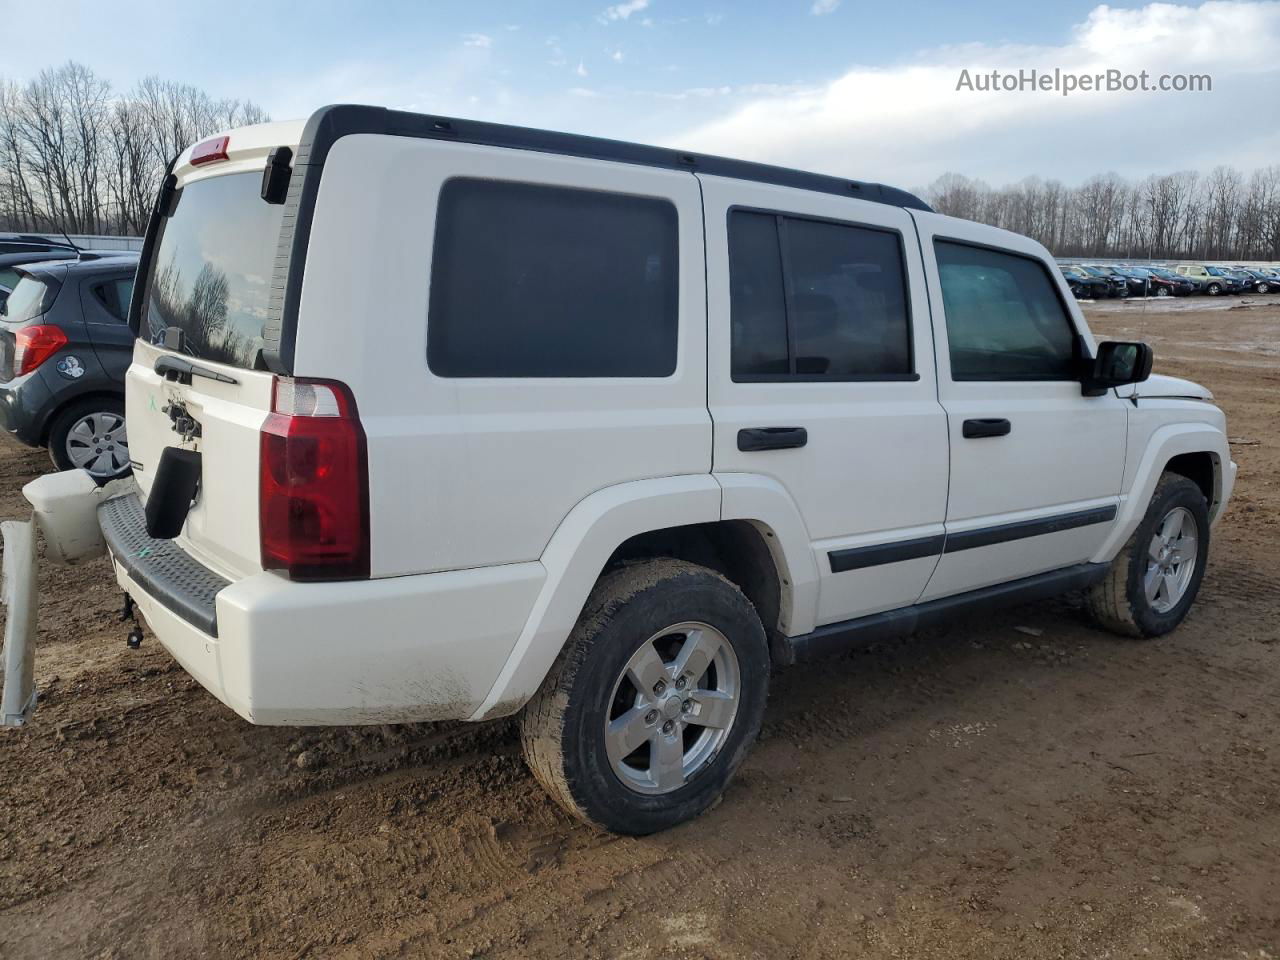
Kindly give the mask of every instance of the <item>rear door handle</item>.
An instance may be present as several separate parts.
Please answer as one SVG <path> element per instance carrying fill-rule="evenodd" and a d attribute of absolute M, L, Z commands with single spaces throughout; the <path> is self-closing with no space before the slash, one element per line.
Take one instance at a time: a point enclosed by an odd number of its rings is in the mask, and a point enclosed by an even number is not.
<path fill-rule="evenodd" d="M 976 419 L 966 419 L 962 426 L 962 437 L 969 438 L 997 437 L 1008 435 L 1011 431 L 1011 424 L 1009 420 L 1004 418 L 978 418 Z"/>
<path fill-rule="evenodd" d="M 737 435 L 737 444 L 739 451 L 750 452 L 804 447 L 807 442 L 807 430 L 803 427 L 762 427 L 740 429 Z"/>

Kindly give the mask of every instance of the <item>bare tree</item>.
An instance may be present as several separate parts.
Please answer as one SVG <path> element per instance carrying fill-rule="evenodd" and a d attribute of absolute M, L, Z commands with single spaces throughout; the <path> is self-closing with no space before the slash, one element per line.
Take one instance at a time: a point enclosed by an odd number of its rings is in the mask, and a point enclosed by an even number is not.
<path fill-rule="evenodd" d="M 216 99 L 195 87 L 147 77 L 125 96 L 114 95 L 109 84 L 83 65 L 72 62 L 43 72 L 24 86 L 0 79 L 0 229 L 63 230 L 72 233 L 142 233 L 160 176 L 168 159 L 192 143 L 219 130 L 268 120 L 263 110 L 249 101 Z"/>

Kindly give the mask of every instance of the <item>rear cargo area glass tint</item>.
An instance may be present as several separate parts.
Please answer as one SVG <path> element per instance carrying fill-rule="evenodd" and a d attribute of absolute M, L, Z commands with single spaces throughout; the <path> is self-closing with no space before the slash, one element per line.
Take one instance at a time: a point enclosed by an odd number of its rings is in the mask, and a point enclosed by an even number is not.
<path fill-rule="evenodd" d="M 168 327 L 184 331 L 186 352 L 202 359 L 253 369 L 262 345 L 262 333 L 267 314 L 268 295 L 284 207 L 266 203 L 260 197 L 261 174 L 254 172 L 222 175 L 188 184 L 179 191 L 174 215 L 164 221 L 148 279 L 142 333 L 153 343 L 159 343 Z"/>

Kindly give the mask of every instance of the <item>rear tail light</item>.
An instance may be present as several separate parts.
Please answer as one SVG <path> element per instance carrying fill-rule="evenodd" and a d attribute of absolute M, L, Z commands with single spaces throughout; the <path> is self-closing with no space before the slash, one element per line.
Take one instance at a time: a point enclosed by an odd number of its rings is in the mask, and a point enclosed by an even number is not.
<path fill-rule="evenodd" d="M 366 440 L 351 393 L 345 385 L 332 381 L 276 378 L 272 411 L 262 427 L 260 453 L 260 529 L 262 568 L 282 571 L 293 580 L 328 580 L 368 578 L 370 569 L 369 510 Z"/>
<path fill-rule="evenodd" d="M 35 370 L 68 343 L 68 338 L 61 328 L 51 325 L 34 325 L 18 329 L 15 333 L 15 343 L 13 363 L 15 377 L 24 375 Z"/>

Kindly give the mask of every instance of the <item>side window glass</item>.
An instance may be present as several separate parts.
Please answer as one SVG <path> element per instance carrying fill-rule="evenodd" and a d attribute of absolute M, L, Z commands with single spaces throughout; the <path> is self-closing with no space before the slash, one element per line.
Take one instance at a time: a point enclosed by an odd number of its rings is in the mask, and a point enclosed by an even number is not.
<path fill-rule="evenodd" d="M 790 370 L 782 270 L 776 216 L 735 210 L 729 220 L 730 292 L 731 302 L 731 373 L 734 378 L 758 376 L 787 375 Z"/>
<path fill-rule="evenodd" d="M 900 234 L 894 231 L 761 212 L 732 211 L 728 226 L 731 308 L 731 376 L 736 380 L 801 378 L 806 379 L 896 379 L 913 377 L 908 298 Z"/>
<path fill-rule="evenodd" d="M 953 380 L 1001 381 L 1006 380 L 1072 380 L 1077 378 L 1076 332 L 1044 265 L 1034 258 L 948 241 L 934 241 L 942 291 Z"/>
<path fill-rule="evenodd" d="M 128 312 L 134 288 L 134 277 L 129 277 L 114 281 L 115 296 L 117 308 L 116 318 L 123 322 L 127 320 Z"/>
<path fill-rule="evenodd" d="M 445 183 L 439 199 L 428 313 L 428 365 L 440 377 L 668 377 L 677 367 L 678 249 L 676 208 L 668 200 L 573 188 L 457 177 Z"/>
<path fill-rule="evenodd" d="M 790 321 L 794 344 L 796 373 L 837 377 L 871 377 L 909 374 L 912 369 L 905 279 L 899 236 L 885 231 L 786 217 L 784 234 L 790 291 Z"/>

